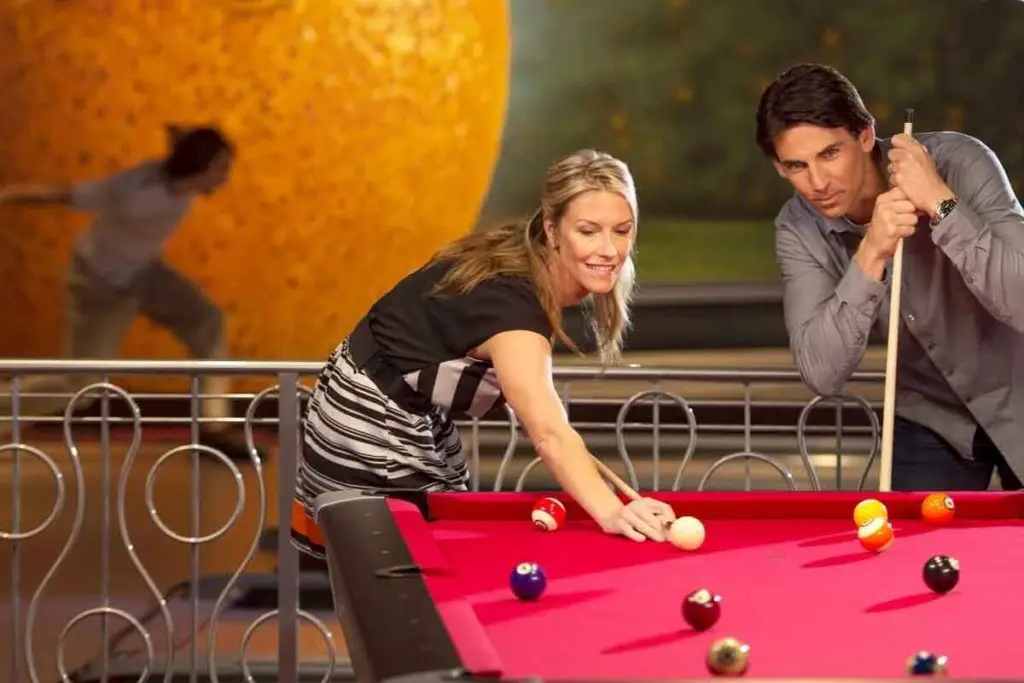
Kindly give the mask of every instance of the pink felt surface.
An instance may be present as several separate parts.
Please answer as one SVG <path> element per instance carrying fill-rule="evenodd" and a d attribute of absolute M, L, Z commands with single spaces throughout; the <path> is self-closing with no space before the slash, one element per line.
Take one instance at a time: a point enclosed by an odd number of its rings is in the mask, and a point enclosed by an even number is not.
<path fill-rule="evenodd" d="M 433 510 L 442 518 L 428 523 L 411 505 L 395 517 L 417 560 L 425 564 L 427 584 L 463 657 L 504 676 L 591 679 L 706 677 L 705 655 L 714 639 L 732 635 L 752 645 L 750 677 L 900 677 L 907 657 L 924 648 L 948 655 L 953 677 L 1021 677 L 1019 620 L 1024 608 L 1024 521 L 1016 514 L 1022 498 L 1013 495 L 979 494 L 956 496 L 962 514 L 950 528 L 932 528 L 913 518 L 912 498 L 891 498 L 897 542 L 884 554 L 864 552 L 856 539 L 851 506 L 815 493 L 834 514 L 814 516 L 813 499 L 796 495 L 791 519 L 775 508 L 770 515 L 757 515 L 758 494 L 741 494 L 749 515 L 721 505 L 724 498 L 665 498 L 703 519 L 709 536 L 703 548 L 689 554 L 665 544 L 632 542 L 600 533 L 593 524 L 577 518 L 553 534 L 534 529 L 527 518 L 532 495 L 496 494 L 488 508 L 485 493 L 471 498 L 448 497 Z M 701 587 L 723 595 L 723 617 L 710 632 L 693 633 L 680 617 L 683 596 Z M 945 597 L 931 594 L 921 579 L 923 564 L 932 554 L 950 554 L 962 562 L 961 584 Z M 548 575 L 547 594 L 534 603 L 517 601 L 508 590 L 509 572 L 521 561 L 539 562 Z"/>

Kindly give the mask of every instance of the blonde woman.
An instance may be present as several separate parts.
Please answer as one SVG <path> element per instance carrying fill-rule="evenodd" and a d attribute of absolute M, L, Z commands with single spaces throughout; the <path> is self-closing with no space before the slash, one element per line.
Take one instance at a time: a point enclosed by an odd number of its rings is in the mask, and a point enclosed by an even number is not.
<path fill-rule="evenodd" d="M 536 450 L 557 481 L 606 532 L 634 539 L 664 541 L 663 527 L 675 518 L 669 505 L 647 498 L 626 504 L 604 483 L 580 435 L 571 427 L 552 380 L 552 347 L 555 336 L 576 349 L 562 328 L 562 309 L 585 302 L 602 359 L 611 363 L 619 359 L 635 277 L 632 258 L 638 226 L 635 185 L 626 164 L 606 154 L 586 149 L 559 159 L 548 170 L 538 211 L 529 221 L 471 234 L 449 245 L 382 297 L 330 356 L 319 377 L 306 416 L 292 529 L 293 544 L 312 556 L 323 559 L 322 539 L 310 516 L 312 502 L 321 493 L 345 488 L 364 489 L 408 488 L 432 491 L 465 491 L 469 472 L 450 412 L 481 416 L 505 400 L 516 414 Z"/>

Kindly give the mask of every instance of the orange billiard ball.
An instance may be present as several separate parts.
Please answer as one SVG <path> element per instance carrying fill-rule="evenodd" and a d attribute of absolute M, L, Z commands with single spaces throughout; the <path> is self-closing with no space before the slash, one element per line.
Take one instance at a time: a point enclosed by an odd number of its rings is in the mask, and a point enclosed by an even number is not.
<path fill-rule="evenodd" d="M 875 499 L 865 499 L 857 504 L 854 510 L 853 517 L 856 526 L 860 527 L 875 518 L 888 519 L 888 512 L 886 506 L 881 502 Z"/>
<path fill-rule="evenodd" d="M 858 528 L 858 538 L 863 547 L 868 550 L 874 552 L 881 552 L 886 550 L 891 546 L 894 541 L 894 532 L 891 523 L 887 520 L 883 518 L 874 518 Z"/>
<path fill-rule="evenodd" d="M 954 520 L 955 514 L 955 505 L 953 500 L 949 495 L 942 493 L 933 493 L 926 496 L 921 505 L 921 510 L 922 518 L 927 522 L 931 524 L 940 526 L 949 524 Z"/>

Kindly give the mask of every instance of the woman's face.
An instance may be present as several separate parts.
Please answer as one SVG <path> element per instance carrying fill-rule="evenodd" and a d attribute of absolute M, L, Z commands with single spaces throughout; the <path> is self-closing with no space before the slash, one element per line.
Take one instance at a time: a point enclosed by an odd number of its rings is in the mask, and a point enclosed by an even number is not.
<path fill-rule="evenodd" d="M 575 303 L 589 294 L 600 294 L 612 291 L 624 264 L 630 255 L 636 231 L 631 206 L 621 194 L 607 191 L 591 191 L 580 195 L 571 201 L 557 226 L 546 220 L 545 226 L 550 244 L 554 249 L 552 263 L 556 287 L 564 305 Z"/>

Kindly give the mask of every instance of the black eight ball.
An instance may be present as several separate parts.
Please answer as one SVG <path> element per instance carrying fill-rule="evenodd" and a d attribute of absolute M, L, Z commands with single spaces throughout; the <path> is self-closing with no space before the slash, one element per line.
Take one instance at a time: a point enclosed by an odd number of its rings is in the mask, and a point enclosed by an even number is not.
<path fill-rule="evenodd" d="M 923 569 L 923 578 L 929 589 L 938 594 L 945 594 L 952 590 L 958 584 L 960 576 L 960 569 L 959 562 L 954 558 L 943 555 L 935 555 L 926 562 Z"/>
<path fill-rule="evenodd" d="M 907 673 L 914 676 L 946 676 L 948 672 L 948 660 L 946 656 L 942 655 L 938 655 L 928 651 L 921 651 L 908 659 L 906 667 Z"/>

